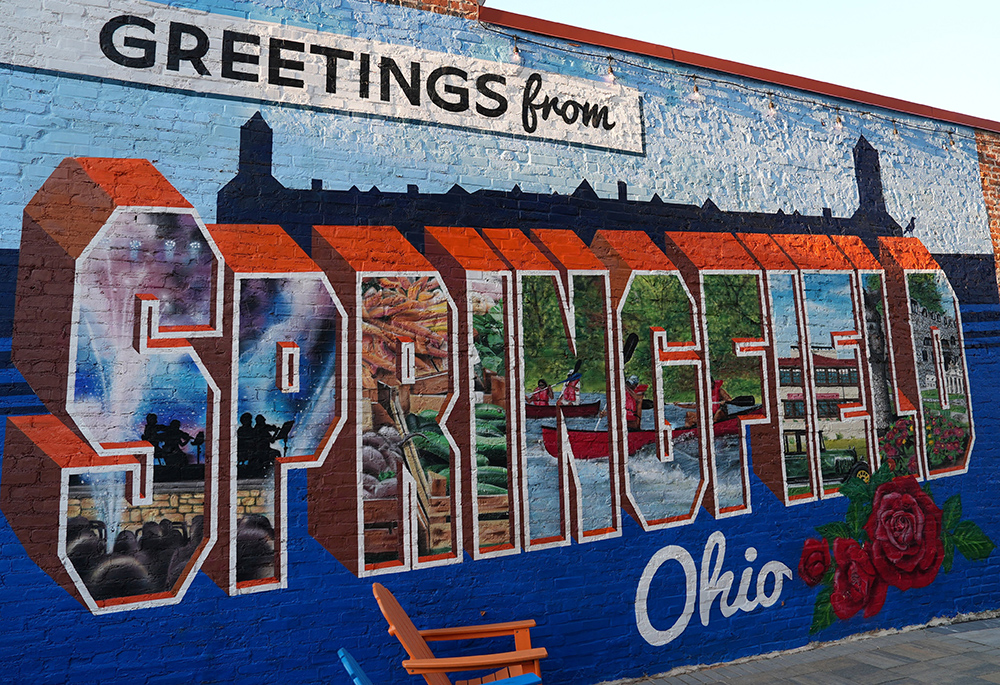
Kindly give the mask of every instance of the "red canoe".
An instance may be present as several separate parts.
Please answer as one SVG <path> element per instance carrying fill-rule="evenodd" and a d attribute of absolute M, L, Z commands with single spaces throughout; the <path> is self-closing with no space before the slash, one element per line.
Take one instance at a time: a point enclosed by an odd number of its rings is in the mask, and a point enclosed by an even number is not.
<path fill-rule="evenodd" d="M 596 402 L 574 405 L 561 405 L 564 416 L 569 418 L 588 417 L 596 416 L 600 410 L 600 401 Z M 555 418 L 557 415 L 557 405 L 533 405 L 529 403 L 525 405 L 526 411 L 526 417 L 530 419 L 541 418 Z"/>
<path fill-rule="evenodd" d="M 575 459 L 588 459 L 605 458 L 609 456 L 610 450 L 607 431 L 569 430 L 570 443 Z M 630 456 L 646 445 L 656 442 L 658 432 L 651 430 L 640 431 L 630 430 L 628 434 L 628 451 Z M 739 417 L 732 417 L 714 424 L 715 437 L 738 434 L 740 423 Z M 553 456 L 557 456 L 558 446 L 558 434 L 555 427 L 542 426 L 542 434 L 546 451 Z M 689 435 L 693 435 L 697 428 L 674 429 L 673 433 L 674 439 Z"/>

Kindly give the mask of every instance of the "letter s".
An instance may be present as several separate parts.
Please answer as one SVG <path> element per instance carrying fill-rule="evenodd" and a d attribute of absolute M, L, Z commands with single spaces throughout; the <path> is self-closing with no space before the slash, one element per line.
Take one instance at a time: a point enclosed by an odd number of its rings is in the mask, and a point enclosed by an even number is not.
<path fill-rule="evenodd" d="M 149 68 L 154 65 L 156 56 L 156 43 L 151 40 L 127 36 L 123 39 L 123 46 L 131 48 L 142 50 L 141 56 L 129 56 L 122 54 L 114 44 L 114 35 L 121 28 L 125 26 L 138 26 L 150 32 L 155 33 L 155 24 L 147 19 L 129 15 L 121 15 L 108 21 L 102 28 L 99 35 L 99 42 L 101 50 L 108 59 L 122 66 L 133 68 Z"/>
<path fill-rule="evenodd" d="M 503 95 L 488 86 L 492 83 L 496 83 L 500 85 L 506 85 L 506 79 L 502 76 L 494 74 L 485 74 L 478 77 L 476 83 L 477 90 L 480 94 L 498 103 L 495 107 L 485 107 L 479 103 L 476 104 L 476 110 L 480 115 L 491 118 L 499 117 L 506 113 L 509 104 L 507 98 Z"/>
<path fill-rule="evenodd" d="M 684 632 L 694 612 L 697 590 L 697 570 L 690 554 L 682 547 L 671 545 L 661 549 L 650 559 L 641 576 L 637 589 L 635 608 L 637 626 L 642 637 L 651 645 L 662 646 L 674 640 Z M 686 582 L 686 598 L 683 612 L 668 630 L 659 630 L 653 627 L 649 619 L 647 606 L 649 589 L 653 578 L 662 565 L 671 560 L 678 562 L 684 570 Z"/>

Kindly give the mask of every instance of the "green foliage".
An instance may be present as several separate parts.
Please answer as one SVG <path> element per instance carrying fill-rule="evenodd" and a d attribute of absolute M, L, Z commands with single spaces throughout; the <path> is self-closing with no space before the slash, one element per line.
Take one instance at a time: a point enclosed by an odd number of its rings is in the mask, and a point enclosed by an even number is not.
<path fill-rule="evenodd" d="M 956 547 L 953 535 L 945 533 L 943 537 L 944 555 L 942 566 L 945 573 L 950 572 L 953 565 L 954 558 Z"/>
<path fill-rule="evenodd" d="M 538 380 L 544 378 L 550 385 L 556 385 L 567 378 L 578 360 L 582 360 L 581 370 L 581 392 L 606 392 L 605 340 L 607 325 L 604 303 L 603 280 L 597 277 L 574 277 L 574 303 L 576 320 L 573 324 L 576 336 L 577 356 L 573 356 L 566 333 L 567 325 L 557 292 L 556 280 L 549 276 L 525 276 L 522 281 L 524 291 L 523 308 L 525 383 L 527 392 L 534 388 Z"/>
<path fill-rule="evenodd" d="M 835 623 L 836 615 L 833 610 L 831 603 L 832 587 L 824 587 L 819 593 L 815 602 L 813 620 L 809 632 L 810 635 L 815 634 Z"/>
<path fill-rule="evenodd" d="M 850 538 L 854 537 L 848 524 L 843 522 L 833 522 L 821 525 L 816 527 L 816 531 L 825 539 L 832 544 L 833 541 L 838 538 Z"/>
<path fill-rule="evenodd" d="M 937 282 L 937 274 L 923 273 L 912 273 L 907 276 L 910 297 L 929 311 L 935 313 L 944 313 L 942 295 Z"/>
<path fill-rule="evenodd" d="M 677 276 L 639 275 L 633 280 L 632 287 L 622 309 L 623 337 L 635 332 L 639 337 L 639 344 L 633 357 L 624 367 L 625 375 L 637 375 L 641 384 L 652 384 L 652 352 L 650 344 L 650 328 L 659 327 L 665 330 L 669 341 L 680 342 L 693 340 L 691 311 L 690 302 Z"/>
<path fill-rule="evenodd" d="M 856 501 L 851 503 L 848 508 L 847 517 L 847 525 L 849 526 L 851 533 L 850 537 L 857 539 L 861 538 L 866 535 L 864 528 L 872 512 L 872 503 Z"/>
<path fill-rule="evenodd" d="M 861 505 L 866 504 L 870 505 L 874 495 L 874 479 L 874 475 L 871 483 L 865 483 L 861 480 L 857 478 L 850 479 L 839 487 L 839 493 L 845 496 L 853 504 L 857 504 Z"/>
<path fill-rule="evenodd" d="M 956 547 L 961 554 L 971 561 L 982 560 L 987 558 L 995 547 L 991 539 L 972 521 L 962 521 L 956 527 L 952 537 Z"/>
<path fill-rule="evenodd" d="M 503 317 L 503 301 L 501 300 L 485 314 L 473 314 L 474 344 L 479 355 L 482 367 L 502 376 L 506 375 L 504 322 Z"/>
<path fill-rule="evenodd" d="M 724 388 L 733 396 L 748 394 L 760 398 L 762 394 L 759 361 L 754 358 L 741 358 L 736 356 L 733 344 L 733 338 L 763 338 L 763 332 L 757 278 L 750 275 L 708 275 L 704 277 L 703 284 L 706 307 L 710 361 L 713 377 L 725 380 Z"/>
<path fill-rule="evenodd" d="M 879 315 L 885 317 L 884 304 L 882 298 L 882 279 L 880 275 L 876 274 L 867 274 L 863 280 L 865 290 L 876 295 L 876 300 L 875 308 Z"/>
<path fill-rule="evenodd" d="M 958 524 L 961 518 L 962 510 L 961 498 L 960 494 L 956 494 L 948 499 L 945 503 L 942 509 L 943 513 L 943 527 L 945 531 L 952 532 Z"/>

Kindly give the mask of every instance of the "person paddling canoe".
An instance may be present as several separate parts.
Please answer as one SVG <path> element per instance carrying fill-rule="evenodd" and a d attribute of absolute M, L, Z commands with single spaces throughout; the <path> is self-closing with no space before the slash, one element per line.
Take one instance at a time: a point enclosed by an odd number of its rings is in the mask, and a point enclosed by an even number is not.
<path fill-rule="evenodd" d="M 547 406 L 554 396 L 553 390 L 546 382 L 544 378 L 538 380 L 538 384 L 534 390 L 528 397 L 527 403 L 538 406 Z"/>

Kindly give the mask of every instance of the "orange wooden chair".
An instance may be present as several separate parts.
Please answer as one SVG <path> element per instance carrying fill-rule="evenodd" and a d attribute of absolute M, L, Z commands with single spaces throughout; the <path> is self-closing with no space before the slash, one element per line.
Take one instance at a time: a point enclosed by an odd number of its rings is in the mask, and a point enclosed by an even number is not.
<path fill-rule="evenodd" d="M 381 610 L 389 625 L 389 633 L 397 638 L 411 658 L 401 663 L 409 673 L 422 675 L 428 685 L 452 685 L 447 673 L 501 668 L 496 672 L 480 678 L 458 681 L 454 685 L 480 685 L 484 683 L 498 683 L 541 682 L 530 674 L 540 678 L 539 660 L 548 656 L 544 648 L 532 648 L 530 642 L 530 629 L 536 625 L 535 620 L 529 620 L 474 626 L 418 630 L 390 591 L 380 584 L 374 583 L 373 592 Z M 516 651 L 463 657 L 436 658 L 428 646 L 426 641 L 454 640 L 497 637 L 513 634 Z"/>

